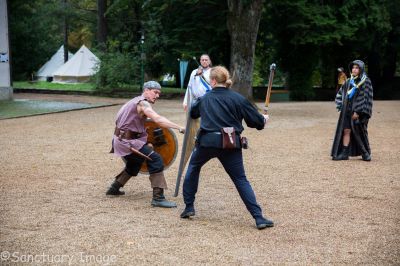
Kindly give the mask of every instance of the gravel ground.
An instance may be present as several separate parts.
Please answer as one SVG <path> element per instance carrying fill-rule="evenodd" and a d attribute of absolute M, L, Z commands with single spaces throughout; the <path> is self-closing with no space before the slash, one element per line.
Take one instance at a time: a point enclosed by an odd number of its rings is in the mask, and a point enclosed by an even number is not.
<path fill-rule="evenodd" d="M 126 195 L 118 198 L 106 197 L 105 192 L 113 177 L 123 166 L 122 161 L 108 154 L 115 116 L 120 106 L 116 106 L 5 120 L 0 120 L 0 227 L 0 265 L 20 265 L 29 262 L 42 265 L 58 263 L 66 265 L 130 265 L 157 264 L 178 265 L 219 264 L 242 265 L 286 264 L 367 264 L 400 265 L 400 101 L 376 101 L 369 130 L 373 161 L 365 162 L 359 158 L 338 162 L 332 161 L 329 155 L 338 116 L 333 103 L 325 102 L 291 103 L 271 103 L 270 108 L 271 121 L 264 131 L 248 129 L 244 133 L 249 139 L 250 149 L 244 151 L 245 169 L 266 216 L 274 220 L 276 227 L 259 231 L 240 199 L 232 183 L 218 161 L 211 161 L 203 168 L 196 204 L 196 216 L 190 220 L 183 220 L 178 217 L 184 206 L 181 195 L 177 198 L 172 198 L 179 159 L 165 172 L 170 187 L 166 196 L 177 201 L 178 209 L 151 208 L 150 204 L 152 193 L 147 175 L 140 175 L 131 179 L 125 187 Z M 155 110 L 183 126 L 185 117 L 179 100 L 158 100 Z M 76 96 L 16 94 L 16 98 L 45 99 L 91 102 L 124 103 L 127 99 L 110 99 Z M 181 147 L 183 137 L 179 133 L 178 140 Z"/>

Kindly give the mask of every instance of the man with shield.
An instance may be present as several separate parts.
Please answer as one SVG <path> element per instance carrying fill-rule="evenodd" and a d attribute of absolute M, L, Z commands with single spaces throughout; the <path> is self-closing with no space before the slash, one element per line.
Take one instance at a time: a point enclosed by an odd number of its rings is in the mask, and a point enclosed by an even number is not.
<path fill-rule="evenodd" d="M 176 207 L 176 203 L 167 201 L 164 195 L 164 191 L 167 187 L 166 180 L 164 174 L 164 167 L 163 158 L 155 150 L 154 146 L 158 146 L 157 143 L 153 145 L 148 142 L 149 134 L 146 130 L 146 119 L 150 118 L 156 124 L 163 128 L 170 128 L 177 129 L 180 133 L 184 133 L 185 129 L 162 116 L 156 113 L 151 106 L 161 94 L 161 87 L 159 83 L 154 81 L 149 81 L 143 84 L 143 91 L 142 95 L 134 98 L 121 107 L 117 115 L 115 129 L 112 144 L 112 152 L 117 156 L 121 157 L 125 163 L 125 167 L 122 172 L 118 174 L 106 193 L 108 195 L 120 196 L 126 194 L 119 189 L 124 186 L 131 177 L 137 175 L 141 169 L 145 161 L 150 177 L 149 177 L 153 191 L 153 197 L 151 205 L 155 207 L 162 207 L 169 208 Z M 151 132 L 160 145 L 166 144 L 163 134 L 162 129 L 159 128 Z"/>

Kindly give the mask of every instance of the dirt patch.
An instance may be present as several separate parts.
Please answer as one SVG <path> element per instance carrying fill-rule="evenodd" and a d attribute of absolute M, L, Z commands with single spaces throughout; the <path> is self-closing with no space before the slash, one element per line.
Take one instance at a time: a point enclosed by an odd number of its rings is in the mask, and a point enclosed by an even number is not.
<path fill-rule="evenodd" d="M 250 149 L 244 152 L 246 172 L 266 216 L 274 220 L 275 228 L 258 231 L 229 178 L 218 161 L 211 161 L 202 169 L 200 185 L 196 203 L 196 217 L 190 221 L 178 218 L 184 207 L 182 197 L 172 198 L 179 158 L 165 173 L 170 187 L 167 197 L 178 202 L 177 209 L 159 209 L 150 207 L 152 193 L 147 175 L 140 175 L 129 181 L 125 187 L 126 195 L 119 198 L 106 197 L 105 192 L 113 177 L 123 166 L 122 161 L 108 154 L 115 116 L 120 106 L 116 106 L 0 121 L 0 200 L 0 252 L 4 263 L 22 264 L 31 254 L 37 265 L 42 263 L 130 265 L 145 264 L 246 264 L 400 264 L 400 258 L 400 133 L 400 101 L 376 101 L 369 129 L 373 160 L 367 163 L 357 158 L 341 162 L 332 161 L 329 156 L 337 119 L 334 104 L 327 102 L 295 103 L 271 103 L 270 108 L 271 119 L 267 129 L 260 131 L 246 128 L 245 133 L 250 142 Z M 179 100 L 160 100 L 155 106 L 156 111 L 183 126 L 185 117 Z M 70 101 L 101 102 L 105 98 L 79 96 L 41 95 L 27 95 L 23 97 L 62 99 Z M 108 102 L 125 103 L 127 99 L 109 99 Z M 181 148 L 182 136 L 178 135 L 178 140 Z"/>

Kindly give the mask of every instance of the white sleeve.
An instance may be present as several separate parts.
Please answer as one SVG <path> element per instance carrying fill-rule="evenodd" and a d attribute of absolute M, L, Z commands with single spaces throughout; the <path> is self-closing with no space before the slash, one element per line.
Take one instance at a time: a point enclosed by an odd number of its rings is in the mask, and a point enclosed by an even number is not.
<path fill-rule="evenodd" d="M 192 87 L 194 80 L 194 76 L 197 70 L 193 70 L 190 76 L 189 82 L 187 87 L 183 103 L 183 105 L 188 105 L 187 100 L 188 102 L 189 92 L 189 91 Z"/>
<path fill-rule="evenodd" d="M 187 107 L 188 96 L 189 86 L 186 90 L 185 97 L 184 95 L 183 105 L 186 105 Z"/>

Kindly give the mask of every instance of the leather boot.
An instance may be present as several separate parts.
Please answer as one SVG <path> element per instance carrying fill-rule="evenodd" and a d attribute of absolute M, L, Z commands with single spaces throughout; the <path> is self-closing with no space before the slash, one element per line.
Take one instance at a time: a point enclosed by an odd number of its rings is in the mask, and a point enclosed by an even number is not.
<path fill-rule="evenodd" d="M 153 198 L 151 204 L 154 208 L 155 207 L 172 208 L 177 207 L 176 203 L 168 201 L 165 197 L 164 194 L 164 189 L 156 187 L 154 187 L 153 190 Z"/>
<path fill-rule="evenodd" d="M 118 181 L 114 181 L 109 188 L 106 193 L 106 195 L 110 195 L 117 196 L 123 195 L 126 193 L 123 191 L 119 191 L 120 187 L 122 187 L 120 183 Z"/>
<path fill-rule="evenodd" d="M 118 190 L 125 185 L 127 181 L 131 178 L 131 175 L 129 174 L 124 170 L 122 172 L 115 177 L 115 181 L 112 183 L 110 187 L 106 193 L 106 195 L 114 195 L 116 196 L 123 195 L 126 193 L 123 191 Z"/>
<path fill-rule="evenodd" d="M 343 146 L 343 150 L 342 151 L 338 156 L 333 158 L 333 160 L 348 160 L 349 158 L 349 146 Z"/>

